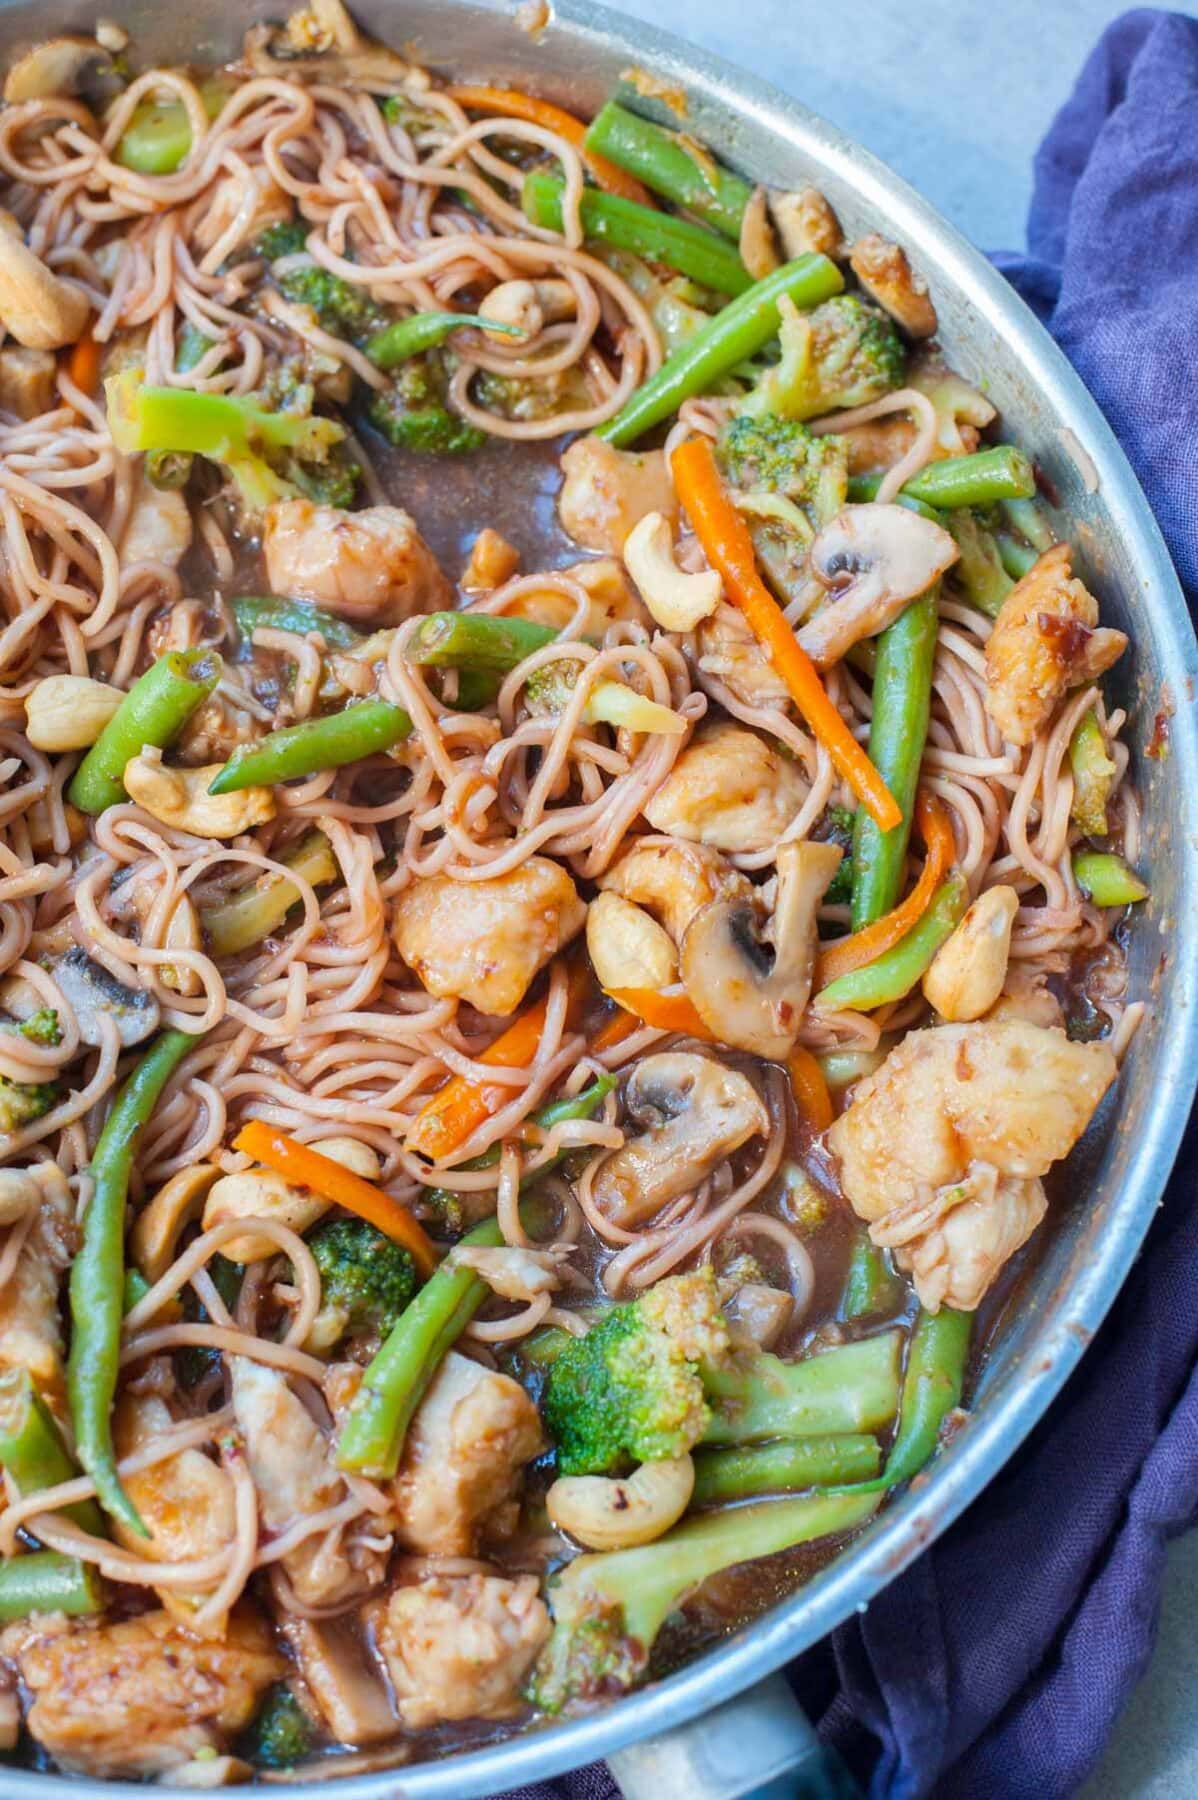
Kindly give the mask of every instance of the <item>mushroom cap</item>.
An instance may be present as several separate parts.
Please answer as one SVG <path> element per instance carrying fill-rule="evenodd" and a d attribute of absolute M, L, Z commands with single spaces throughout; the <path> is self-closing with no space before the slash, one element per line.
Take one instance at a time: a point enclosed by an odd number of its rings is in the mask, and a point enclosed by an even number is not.
<path fill-rule="evenodd" d="M 64 34 L 37 44 L 11 64 L 4 80 L 3 97 L 8 105 L 54 96 L 83 96 L 89 99 L 103 99 L 116 91 L 119 85 L 110 54 L 94 38 Z"/>
<path fill-rule="evenodd" d="M 802 626 L 798 640 L 819 667 L 839 660 L 854 643 L 883 629 L 911 599 L 925 592 L 960 555 L 955 541 L 945 529 L 902 505 L 874 502 L 846 507 L 819 531 L 810 549 L 810 568 L 817 579 L 834 593 L 831 603 Z"/>

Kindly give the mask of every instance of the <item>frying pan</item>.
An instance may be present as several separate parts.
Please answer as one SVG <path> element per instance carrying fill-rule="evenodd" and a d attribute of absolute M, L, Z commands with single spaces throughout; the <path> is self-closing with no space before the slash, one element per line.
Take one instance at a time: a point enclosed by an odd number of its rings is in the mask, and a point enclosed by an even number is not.
<path fill-rule="evenodd" d="M 1198 930 L 1198 728 L 1194 699 L 1198 652 L 1181 591 L 1144 496 L 1102 415 L 1047 334 L 986 260 L 885 166 L 794 100 L 669 35 L 582 0 L 562 0 L 538 37 L 521 30 L 504 0 L 350 0 L 362 26 L 465 79 L 513 82 L 588 113 L 619 86 L 625 70 L 645 67 L 688 96 L 688 129 L 746 174 L 789 189 L 811 182 L 827 194 L 850 236 L 879 225 L 904 245 L 934 291 L 947 358 L 964 376 L 984 382 L 1011 439 L 1029 451 L 1059 497 L 1058 532 L 1076 545 L 1082 574 L 1100 597 L 1104 619 L 1127 630 L 1133 647 L 1116 670 L 1143 805 L 1144 865 L 1151 873 L 1152 897 L 1138 913 L 1130 944 L 1132 992 L 1152 1001 L 1115 1089 L 1072 1161 L 1068 1195 L 1056 1201 L 1046 1243 L 986 1366 L 969 1420 L 929 1472 L 803 1588 L 668 1678 L 589 1715 L 444 1760 L 303 1785 L 318 1800 L 472 1800 L 608 1756 L 629 1800 L 759 1800 L 841 1792 L 777 1670 L 880 1592 L 981 1492 L 1058 1394 L 1113 1300 L 1149 1226 L 1173 1162 L 1198 1079 Z M 228 60 L 252 20 L 284 13 L 287 0 L 193 0 L 179 9 L 156 0 L 105 0 L 103 11 L 132 30 L 139 63 Z M 0 0 L 0 58 L 57 30 L 91 30 L 96 0 Z M 0 1786 L 8 1800 L 67 1800 L 68 1783 L 48 1774 L 5 1770 Z M 77 1778 L 68 1784 L 74 1800 L 146 1795 L 146 1788 Z M 1168 757 L 1143 756 L 1158 713 L 1168 717 Z"/>

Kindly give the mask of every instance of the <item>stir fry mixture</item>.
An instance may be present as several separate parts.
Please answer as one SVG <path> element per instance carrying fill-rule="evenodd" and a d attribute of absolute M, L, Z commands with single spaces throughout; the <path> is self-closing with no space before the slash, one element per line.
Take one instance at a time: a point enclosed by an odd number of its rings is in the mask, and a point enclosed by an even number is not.
<path fill-rule="evenodd" d="M 317 0 L 278 27 L 254 27 L 233 67 L 148 69 L 115 26 L 38 45 L 8 67 L 0 122 L 0 1288 L 0 1745 L 64 1770 L 217 1786 L 337 1753 L 343 1768 L 436 1754 L 612 1698 L 744 1619 L 826 1559 L 958 1428 L 969 1371 L 1017 1288 L 1010 1260 L 1046 1217 L 1045 1178 L 1089 1125 L 1136 1024 L 1120 934 L 1144 887 L 1122 714 L 1100 680 L 1123 653 L 983 392 L 944 365 L 928 286 L 881 231 L 849 241 L 823 195 L 753 186 L 631 90 L 587 123 L 522 90 L 443 81 L 361 34 L 337 0 Z"/>

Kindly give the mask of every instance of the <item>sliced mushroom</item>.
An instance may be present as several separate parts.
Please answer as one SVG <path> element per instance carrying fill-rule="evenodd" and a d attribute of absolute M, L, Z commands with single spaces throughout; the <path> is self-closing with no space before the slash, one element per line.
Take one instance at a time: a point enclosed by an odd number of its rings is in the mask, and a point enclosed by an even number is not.
<path fill-rule="evenodd" d="M 351 1620 L 337 1619 L 318 1621 L 289 1616 L 281 1629 L 296 1659 L 310 1695 L 335 1741 L 365 1746 L 393 1737 L 398 1729 L 398 1718 L 381 1677 L 364 1649 L 361 1635 Z"/>
<path fill-rule="evenodd" d="M 127 1048 L 145 1040 L 159 1027 L 160 1005 L 147 990 L 128 987 L 79 946 L 73 946 L 49 971 L 74 1011 L 82 1043 L 96 1048 L 104 1041 L 100 1020 L 107 1017 L 116 1024 L 121 1045 Z M 3 984 L 2 1005 L 18 1020 L 26 1020 L 46 1005 L 44 995 L 30 983 L 16 977 Z"/>
<path fill-rule="evenodd" d="M 633 1123 L 647 1126 L 643 1134 L 628 1141 L 599 1167 L 593 1186 L 593 1197 L 606 1218 L 622 1228 L 633 1230 L 671 1201 L 697 1185 L 713 1167 L 754 1136 L 768 1132 L 770 1115 L 747 1077 L 708 1056 L 675 1051 L 646 1058 L 634 1070 L 625 1093 L 625 1111 Z"/>
<path fill-rule="evenodd" d="M 681 972 L 686 991 L 706 1024 L 724 1042 L 765 1057 L 783 1057 L 793 1047 L 810 993 L 816 950 L 816 914 L 843 855 L 838 845 L 808 841 L 781 845 L 777 854 L 777 894 L 770 930 L 772 949 L 759 939 L 757 913 L 751 897 L 719 898 L 700 910 L 688 927 L 681 944 Z"/>
<path fill-rule="evenodd" d="M 27 245 L 18 226 L 15 231 L 7 215 L 0 233 L 0 321 L 17 341 L 28 349 L 53 350 L 75 342 L 82 335 L 91 311 L 90 301 L 80 288 L 56 276 Z"/>
<path fill-rule="evenodd" d="M 95 109 L 120 91 L 121 81 L 108 51 L 94 39 L 81 36 L 65 35 L 38 43 L 12 64 L 5 78 L 3 96 L 5 103 L 12 104 L 55 96 L 80 96 Z"/>
<path fill-rule="evenodd" d="M 811 571 L 824 586 L 835 591 L 832 601 L 799 631 L 799 642 L 819 668 L 839 661 L 854 644 L 883 630 L 911 599 L 923 593 L 958 557 L 959 551 L 948 531 L 900 505 L 872 503 L 848 507 L 821 529 L 810 548 Z"/>
<path fill-rule="evenodd" d="M 613 1550 L 649 1543 L 662 1535 L 682 1516 L 693 1494 L 695 1474 L 692 1458 L 686 1454 L 642 1464 L 631 1476 L 616 1479 L 594 1476 L 561 1477 L 548 1490 L 545 1503 L 551 1521 L 588 1548 L 600 1551 Z"/>
<path fill-rule="evenodd" d="M 385 46 L 361 34 L 341 0 L 310 0 L 310 4 L 291 13 L 283 27 L 267 24 L 253 26 L 244 36 L 243 57 L 255 73 L 294 79 L 299 72 L 311 72 L 319 81 L 364 86 L 373 84 L 419 86 L 429 85 L 426 73 Z"/>

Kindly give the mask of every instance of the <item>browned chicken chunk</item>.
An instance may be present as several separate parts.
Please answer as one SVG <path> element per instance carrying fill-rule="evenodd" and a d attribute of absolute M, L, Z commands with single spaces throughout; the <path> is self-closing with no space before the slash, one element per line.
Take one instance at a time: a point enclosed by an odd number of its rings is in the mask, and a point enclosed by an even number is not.
<path fill-rule="evenodd" d="M 914 272 L 904 249 L 876 233 L 868 233 L 853 245 L 849 254 L 850 264 L 863 289 L 887 311 L 910 337 L 919 339 L 934 336 L 938 325 L 937 314 L 924 279 Z"/>
<path fill-rule="evenodd" d="M 474 1572 L 466 1577 L 433 1579 L 397 1589 L 377 1615 L 377 1640 L 387 1665 L 404 1725 L 411 1731 L 462 1719 L 503 1719 L 520 1712 L 522 1683 L 550 1633 L 549 1615 L 532 1574 L 510 1580 Z"/>
<path fill-rule="evenodd" d="M 572 444 L 561 458 L 564 480 L 558 503 L 562 525 L 573 540 L 584 548 L 618 555 L 633 527 L 649 512 L 660 512 L 673 523 L 678 519 L 678 506 L 663 451 L 634 452 L 620 451 L 599 438 L 588 435 Z"/>
<path fill-rule="evenodd" d="M 1098 677 L 1118 659 L 1128 644 L 1124 632 L 1098 626 L 1098 603 L 1080 580 L 1071 577 L 1071 549 L 1059 543 L 1043 554 L 1008 594 L 996 618 L 986 649 L 986 709 L 1008 742 L 1022 747 L 1032 742 L 1068 689 Z"/>
<path fill-rule="evenodd" d="M 58 1300 L 61 1280 L 78 1244 L 78 1235 L 70 1191 L 58 1167 L 44 1162 L 32 1172 L 43 1193 L 38 1216 L 22 1248 L 16 1270 L 0 1294 L 0 1368 L 27 1369 L 41 1394 L 54 1406 L 63 1399 L 63 1340 Z"/>
<path fill-rule="evenodd" d="M 312 602 L 351 620 L 394 626 L 414 614 L 450 606 L 453 591 L 410 516 L 398 506 L 373 506 L 352 513 L 303 499 L 277 501 L 267 509 L 263 533 L 263 549 L 271 591 Z"/>

